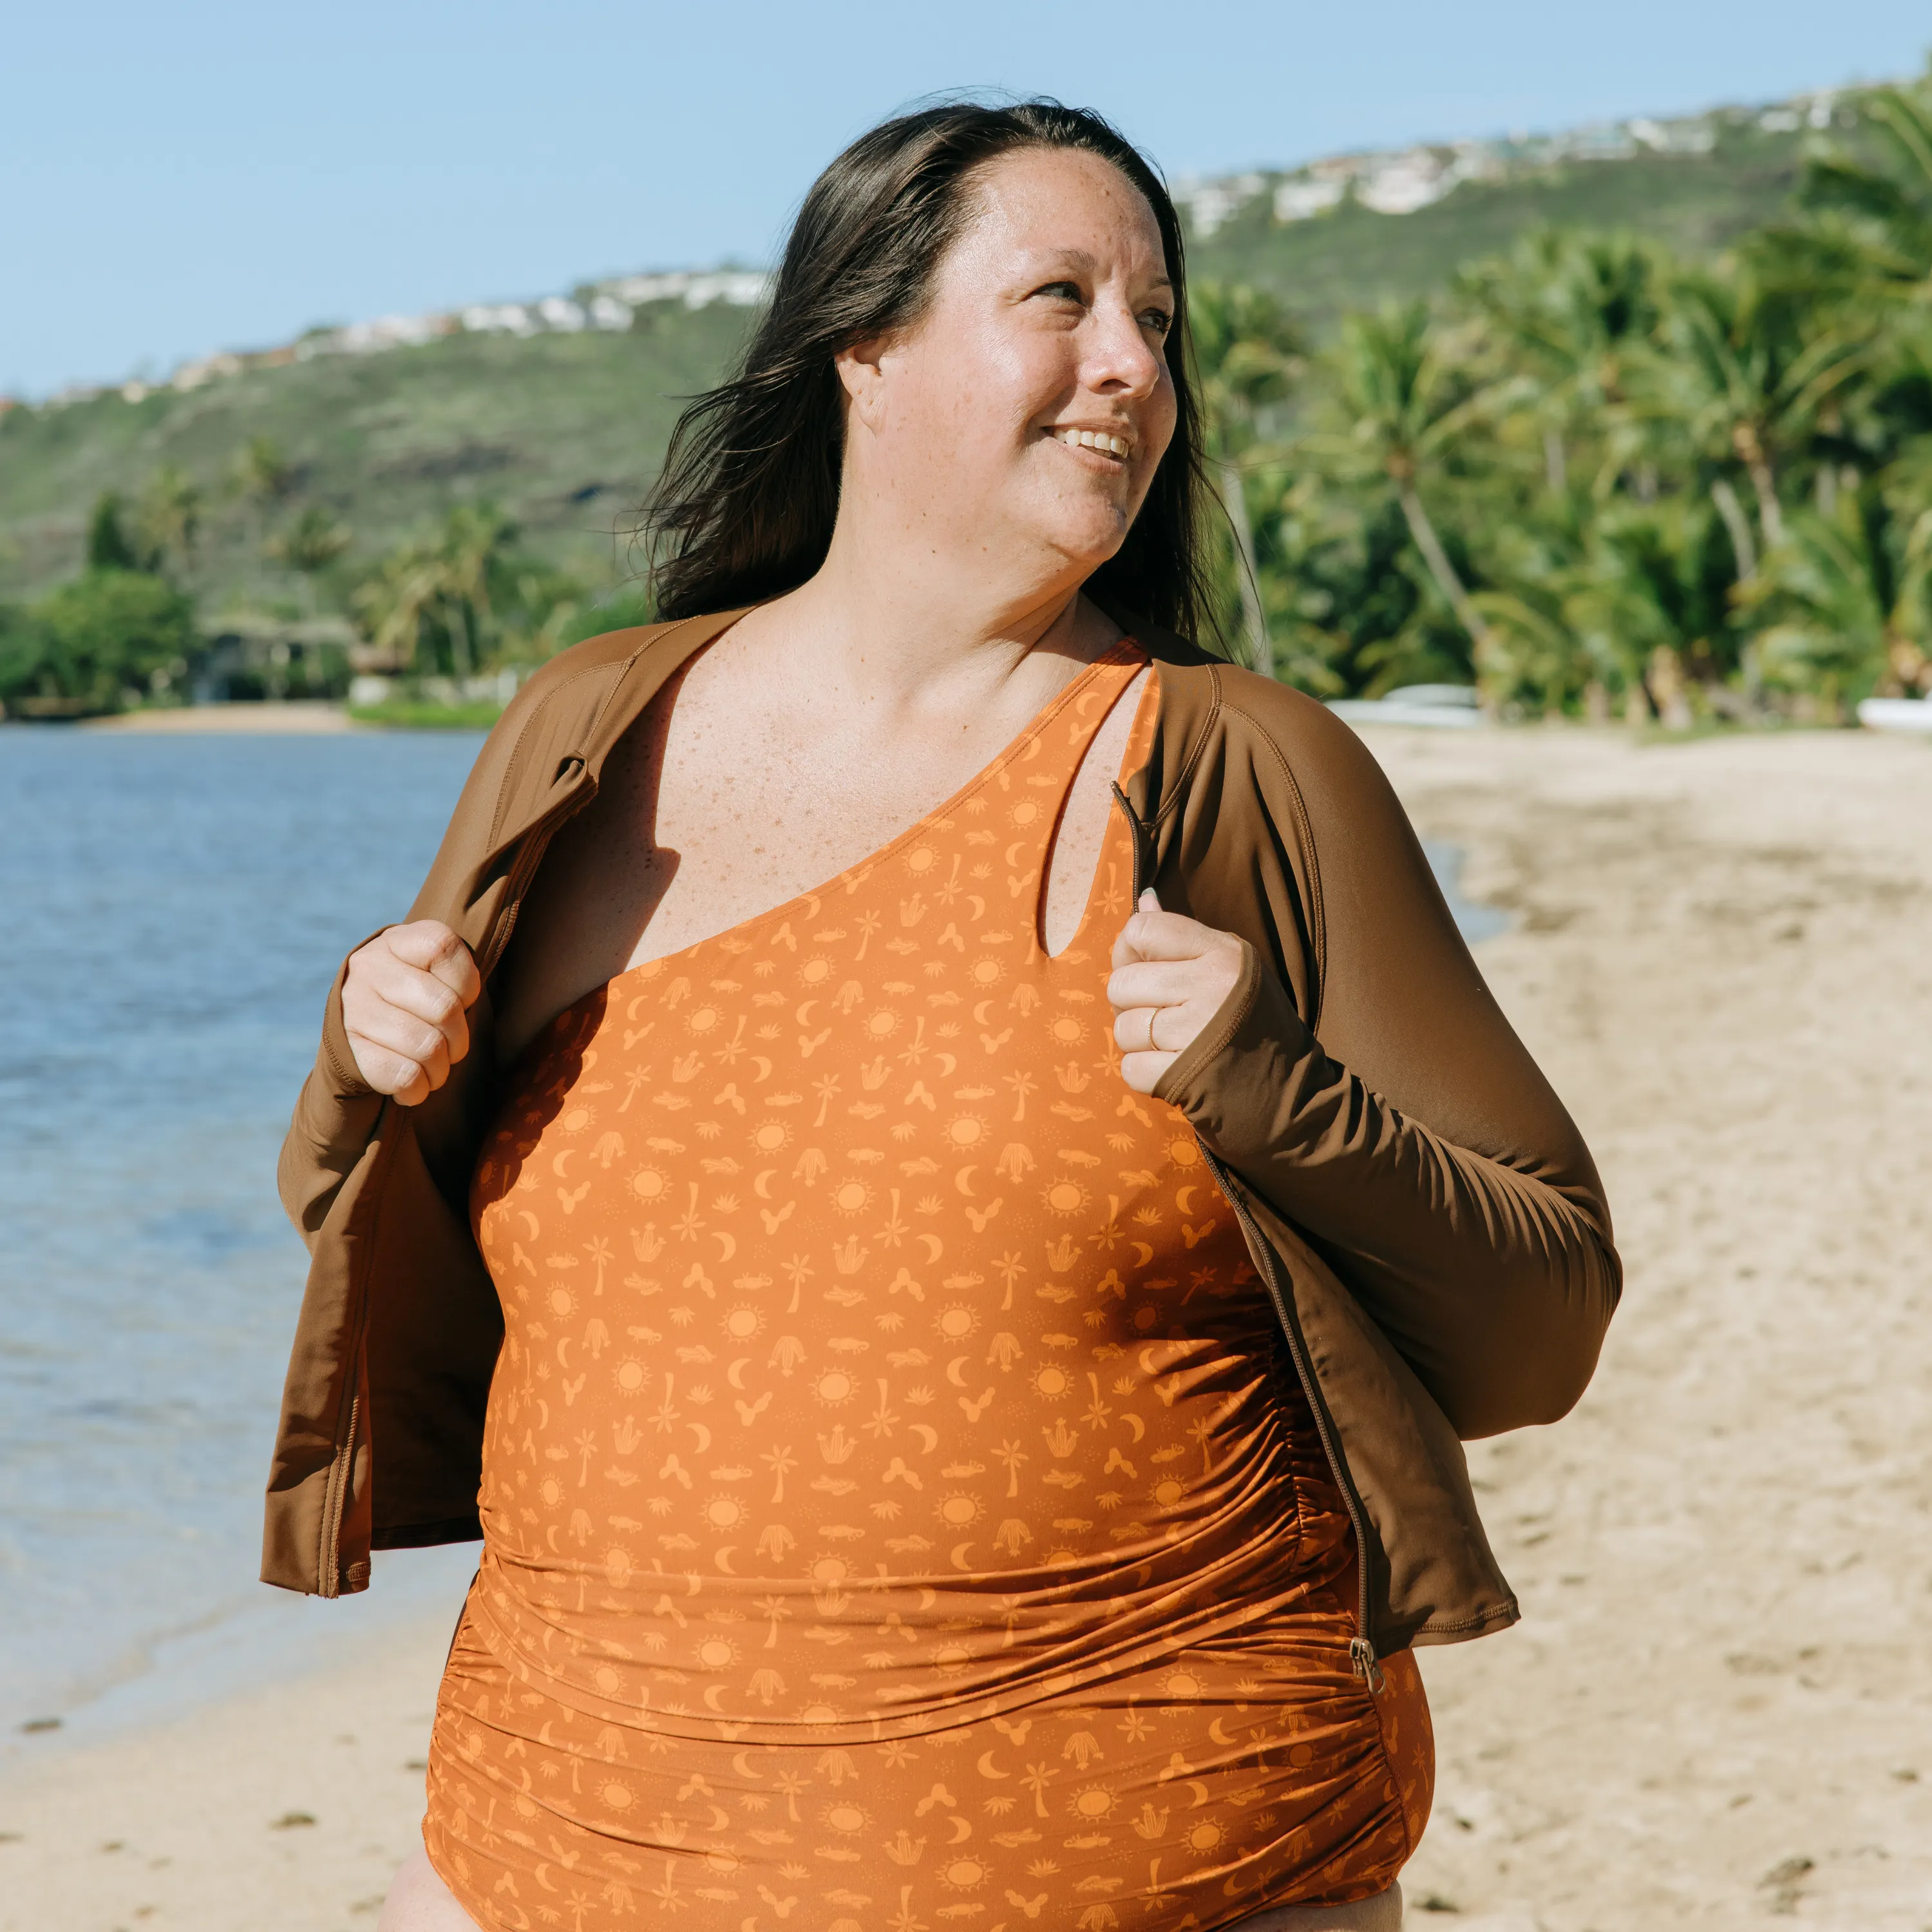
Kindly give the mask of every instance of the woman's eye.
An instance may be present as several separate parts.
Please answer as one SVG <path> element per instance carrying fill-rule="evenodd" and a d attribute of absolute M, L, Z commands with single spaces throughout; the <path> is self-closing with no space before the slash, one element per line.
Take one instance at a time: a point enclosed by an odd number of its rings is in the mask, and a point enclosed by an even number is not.
<path fill-rule="evenodd" d="M 1174 317 L 1166 310 L 1154 308 L 1144 312 L 1142 320 L 1144 324 L 1163 335 L 1170 332 L 1174 325 Z"/>
<path fill-rule="evenodd" d="M 1046 284 L 1036 292 L 1039 294 L 1078 302 L 1082 300 L 1082 292 L 1078 285 L 1070 281 L 1061 281 Z"/>

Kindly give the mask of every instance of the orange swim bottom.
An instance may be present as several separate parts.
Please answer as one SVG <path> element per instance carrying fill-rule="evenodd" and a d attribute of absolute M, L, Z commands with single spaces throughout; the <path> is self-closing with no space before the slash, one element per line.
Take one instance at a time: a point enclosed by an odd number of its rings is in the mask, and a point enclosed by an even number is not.
<path fill-rule="evenodd" d="M 432 1743 L 425 1844 L 435 1869 L 483 1928 L 628 1932 L 650 1916 L 698 1932 L 1097 1932 L 1148 1924 L 1210 1932 L 1274 1906 L 1353 1902 L 1387 1890 L 1421 1837 L 1433 1792 L 1433 1739 L 1419 1672 L 1408 1654 L 1385 1659 L 1383 1688 L 1373 1696 L 1348 1668 L 1347 1617 L 1308 1611 L 1164 1658 L 1156 1667 L 1031 1706 L 1023 1713 L 904 1738 L 827 1748 L 710 1743 L 576 1718 L 536 1686 L 516 1682 L 491 1650 L 484 1619 L 466 1614 L 446 1672 Z"/>

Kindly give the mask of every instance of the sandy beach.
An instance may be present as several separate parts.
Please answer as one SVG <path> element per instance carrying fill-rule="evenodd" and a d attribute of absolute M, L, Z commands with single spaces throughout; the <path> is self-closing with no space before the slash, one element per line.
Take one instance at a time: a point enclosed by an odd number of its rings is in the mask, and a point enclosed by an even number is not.
<path fill-rule="evenodd" d="M 1862 1932 L 1925 1932 L 1932 1919 L 1932 746 L 1850 734 L 1803 734 L 1640 747 L 1617 733 L 1382 731 L 1370 737 L 1422 830 L 1466 849 L 1466 892 L 1513 912 L 1514 929 L 1481 949 L 1491 985 L 1582 1124 L 1606 1174 L 1628 1270 L 1628 1288 L 1593 1390 L 1562 1425 L 1472 1447 L 1472 1461 L 1494 1542 L 1525 1605 L 1522 1627 L 1474 1645 L 1423 1652 L 1441 1752 L 1436 1818 L 1406 1878 L 1412 1924 L 1482 1932 L 1628 1932 L 1665 1926 L 1754 1927 L 1772 1918 Z M 344 1932 L 372 1924 L 390 1872 L 415 1838 L 428 1718 L 449 1628 L 441 1618 L 374 1638 L 357 1666 L 296 1678 L 157 1729 L 82 1747 L 56 1733 L 17 1740 L 0 1783 L 0 1931 Z"/>
<path fill-rule="evenodd" d="M 168 735 L 230 734 L 304 736 L 337 734 L 368 728 L 358 724 L 343 705 L 321 701 L 208 703 L 172 709 L 138 710 L 84 721 L 80 728 L 108 733 Z"/>

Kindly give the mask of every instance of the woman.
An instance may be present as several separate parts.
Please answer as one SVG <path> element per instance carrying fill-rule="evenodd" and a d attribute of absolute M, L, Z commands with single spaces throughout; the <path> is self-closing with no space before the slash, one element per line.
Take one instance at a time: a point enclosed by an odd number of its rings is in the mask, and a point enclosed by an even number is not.
<path fill-rule="evenodd" d="M 486 746 L 412 916 L 351 956 L 283 1158 L 284 1196 L 315 1250 L 271 1490 L 266 1574 L 325 1595 L 366 1585 L 368 1550 L 483 1535 L 484 1554 L 447 1666 L 431 1745 L 424 1852 L 398 1875 L 383 1928 L 628 1927 L 661 1910 L 691 1929 L 1392 1927 L 1433 1772 L 1414 1643 L 1480 1635 L 1516 1616 L 1474 1513 L 1458 1439 L 1558 1416 L 1586 1384 L 1618 1286 L 1608 1220 L 1587 1151 L 1484 989 L 1373 762 L 1321 708 L 1182 642 L 1201 613 L 1199 422 L 1185 371 L 1181 240 L 1171 202 L 1142 158 L 1096 117 L 1040 104 L 944 107 L 884 124 L 839 158 L 808 196 L 741 375 L 688 412 L 656 500 L 662 625 L 580 645 L 533 678 Z"/>

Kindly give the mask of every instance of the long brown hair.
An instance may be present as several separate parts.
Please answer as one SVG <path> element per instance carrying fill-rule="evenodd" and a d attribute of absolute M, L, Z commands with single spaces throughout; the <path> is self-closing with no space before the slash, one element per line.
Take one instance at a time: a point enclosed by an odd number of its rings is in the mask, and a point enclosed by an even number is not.
<path fill-rule="evenodd" d="M 1028 147 L 1082 150 L 1108 160 L 1130 180 L 1153 210 L 1178 308 L 1166 350 L 1178 404 L 1174 435 L 1121 548 L 1092 574 L 1087 587 L 1104 605 L 1196 639 L 1218 626 L 1202 516 L 1214 500 L 1202 475 L 1201 409 L 1186 351 L 1184 239 L 1172 201 L 1153 165 L 1100 115 L 1041 98 L 1003 107 L 952 102 L 890 119 L 856 140 L 824 171 L 804 200 L 788 238 L 769 305 L 730 378 L 685 408 L 640 522 L 658 615 L 672 619 L 736 608 L 793 590 L 813 574 L 826 556 L 838 508 L 843 448 L 843 397 L 833 360 L 844 349 L 909 326 L 925 308 L 941 258 L 970 216 L 970 177 L 998 157 Z"/>

